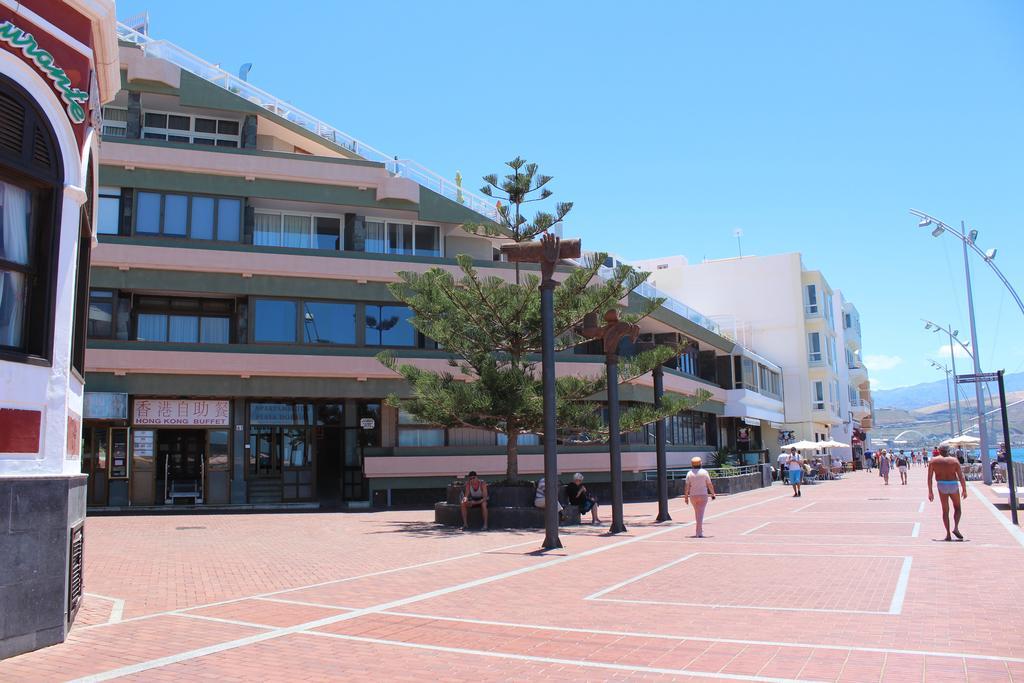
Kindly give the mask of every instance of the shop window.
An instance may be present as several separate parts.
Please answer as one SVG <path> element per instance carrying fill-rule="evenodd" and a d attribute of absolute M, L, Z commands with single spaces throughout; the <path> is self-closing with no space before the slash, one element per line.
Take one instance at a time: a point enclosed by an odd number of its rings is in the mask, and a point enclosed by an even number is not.
<path fill-rule="evenodd" d="M 241 226 L 241 199 L 233 198 L 140 191 L 136 193 L 135 233 L 145 235 L 163 235 L 173 237 L 187 237 L 198 240 L 239 241 Z"/>
<path fill-rule="evenodd" d="M 305 343 L 320 344 L 356 344 L 356 304 L 309 301 L 303 301 L 303 331 Z"/>
<path fill-rule="evenodd" d="M 0 75 L 0 354 L 11 360 L 49 359 L 52 345 L 53 285 L 59 254 L 55 228 L 59 225 L 56 192 L 61 180 L 58 149 L 45 118 L 40 115 L 33 100 L 9 79 Z"/>
<path fill-rule="evenodd" d="M 365 308 L 365 337 L 367 346 L 404 347 L 414 347 L 418 345 L 418 333 L 409 321 L 413 315 L 411 310 L 404 306 L 367 304 Z"/>
<path fill-rule="evenodd" d="M 109 339 L 114 335 L 114 322 L 116 301 L 113 291 L 95 289 L 90 291 L 87 328 L 87 337 L 92 338 L 102 338 Z"/>

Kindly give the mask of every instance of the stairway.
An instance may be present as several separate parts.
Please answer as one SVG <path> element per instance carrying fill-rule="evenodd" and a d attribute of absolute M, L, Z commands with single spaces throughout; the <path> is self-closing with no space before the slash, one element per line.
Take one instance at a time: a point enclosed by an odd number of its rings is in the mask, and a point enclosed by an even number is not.
<path fill-rule="evenodd" d="M 274 504 L 282 502 L 282 484 L 280 480 L 268 479 L 250 479 L 247 483 L 249 504 Z"/>

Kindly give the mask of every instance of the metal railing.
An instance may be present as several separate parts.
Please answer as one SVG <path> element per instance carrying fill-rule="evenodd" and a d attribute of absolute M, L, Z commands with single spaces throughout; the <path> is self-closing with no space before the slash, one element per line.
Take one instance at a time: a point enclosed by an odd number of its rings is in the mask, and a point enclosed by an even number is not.
<path fill-rule="evenodd" d="M 755 474 L 761 474 L 763 465 L 730 466 L 725 468 L 705 468 L 708 473 L 714 478 L 718 478 L 725 475 L 721 474 L 726 471 L 729 476 L 739 476 Z M 680 479 L 684 479 L 691 468 L 679 468 L 677 469 L 667 469 L 668 480 Z M 647 481 L 656 480 L 657 476 L 656 470 L 645 470 L 643 473 L 643 479 Z"/>
<path fill-rule="evenodd" d="M 462 188 L 450 180 L 412 160 L 389 155 L 324 122 L 289 103 L 166 40 L 157 40 L 120 22 L 117 29 L 119 39 L 140 46 L 146 54 L 169 62 L 268 110 L 277 115 L 366 160 L 382 163 L 389 172 L 397 176 L 407 178 L 492 220 L 497 220 L 498 216 L 494 200 L 484 198 Z"/>
<path fill-rule="evenodd" d="M 718 323 L 644 281 L 634 291 L 638 294 L 650 300 L 659 299 L 664 299 L 663 307 L 670 310 L 704 328 L 721 336 L 721 329 Z M 603 265 L 598 272 L 598 276 L 605 280 L 610 279 L 614 273 L 614 269 Z"/>

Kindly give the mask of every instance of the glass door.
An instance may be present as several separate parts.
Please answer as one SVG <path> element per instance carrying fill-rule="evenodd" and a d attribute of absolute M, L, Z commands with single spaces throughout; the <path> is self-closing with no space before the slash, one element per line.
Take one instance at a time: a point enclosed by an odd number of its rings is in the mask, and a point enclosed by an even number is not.
<path fill-rule="evenodd" d="M 280 433 L 277 429 L 267 426 L 254 426 L 250 428 L 249 474 L 250 478 L 281 478 L 281 462 Z"/>
<path fill-rule="evenodd" d="M 88 475 L 88 481 L 87 504 L 93 506 L 103 506 L 107 504 L 107 473 L 109 449 L 109 428 L 86 426 L 83 430 L 82 459 L 82 473 Z"/>

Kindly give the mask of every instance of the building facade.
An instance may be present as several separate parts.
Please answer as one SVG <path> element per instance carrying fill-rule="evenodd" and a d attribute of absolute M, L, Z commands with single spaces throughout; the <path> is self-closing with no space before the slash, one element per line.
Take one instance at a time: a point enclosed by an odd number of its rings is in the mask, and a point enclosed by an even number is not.
<path fill-rule="evenodd" d="M 0 565 L 0 658 L 61 642 L 73 621 L 81 595 L 86 481 L 80 472 L 80 440 L 83 414 L 84 330 L 97 168 L 99 105 L 114 95 L 119 85 L 113 1 L 36 0 L 0 5 Z"/>
<path fill-rule="evenodd" d="M 469 254 L 483 275 L 512 279 L 515 268 L 497 259 L 498 240 L 467 234 L 460 225 L 490 219 L 495 207 L 411 162 L 397 161 L 170 44 L 121 27 L 120 59 L 123 87 L 104 109 L 104 141 L 99 172 L 98 233 L 90 288 L 82 471 L 89 475 L 88 500 L 95 507 L 282 504 L 380 506 L 432 502 L 453 477 L 472 469 L 486 476 L 505 473 L 504 444 L 500 435 L 476 429 L 446 429 L 419 422 L 384 403 L 388 394 L 409 395 L 403 379 L 375 359 L 376 353 L 389 348 L 398 360 L 440 370 L 448 369 L 448 356 L 411 326 L 409 310 L 395 302 L 387 287 L 401 272 L 440 267 L 456 271 L 455 255 Z M 665 390 L 686 396 L 706 388 L 711 400 L 670 421 L 670 465 L 683 466 L 694 453 L 710 454 L 728 434 L 727 402 L 736 385 L 732 369 L 743 352 L 709 321 L 682 307 L 665 305 L 643 322 L 644 339 L 678 343 L 682 350 L 666 373 Z M 559 450 L 560 469 L 608 477 L 607 447 L 564 444 Z M 629 480 L 654 467 L 653 431 L 625 436 L 623 459 Z M 558 356 L 558 373 L 603 373 L 603 356 L 591 346 Z M 520 438 L 520 470 L 526 477 L 542 472 L 542 448 L 535 434 Z M 781 417 L 781 399 L 744 393 L 736 401 Z M 622 389 L 622 401 L 651 401 L 652 381 L 649 375 Z M 639 307 L 643 293 L 635 293 L 629 305 Z M 747 430 L 745 448 L 759 444 Z"/>
<path fill-rule="evenodd" d="M 777 362 L 784 377 L 785 424 L 779 429 L 779 446 L 794 440 L 824 441 L 832 438 L 855 446 L 854 439 L 863 442 L 870 424 L 870 404 L 867 374 L 860 359 L 859 314 L 834 291 L 820 271 L 806 269 L 798 252 L 762 257 L 752 256 L 689 264 L 678 259 L 653 259 L 636 263 L 652 273 L 651 282 L 657 288 L 698 307 L 720 323 L 737 342 Z M 837 451 L 836 455 L 849 459 L 854 451 Z M 851 387 L 856 389 L 858 401 L 853 404 Z"/>

